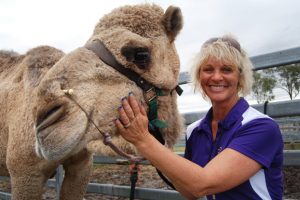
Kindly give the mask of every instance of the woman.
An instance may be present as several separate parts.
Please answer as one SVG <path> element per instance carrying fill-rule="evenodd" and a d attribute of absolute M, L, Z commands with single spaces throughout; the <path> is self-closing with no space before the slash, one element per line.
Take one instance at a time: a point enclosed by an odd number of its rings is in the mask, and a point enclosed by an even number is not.
<path fill-rule="evenodd" d="M 148 131 L 148 120 L 144 108 L 137 102 L 132 94 L 122 101 L 123 108 L 119 110 L 120 119 L 116 120 L 116 126 L 124 138 L 136 146 L 139 152 L 170 179 L 178 191 L 188 199 L 196 199 L 207 194 L 207 199 L 223 199 L 233 200 L 256 199 L 282 199 L 283 194 L 282 177 L 283 151 L 283 141 L 278 125 L 269 117 L 257 111 L 250 106 L 243 97 L 250 93 L 252 81 L 251 63 L 245 52 L 234 38 L 230 36 L 226 36 L 219 38 L 211 38 L 203 44 L 193 71 L 193 77 L 195 88 L 200 90 L 205 98 L 209 99 L 212 105 L 206 116 L 187 127 L 185 158 L 178 156 L 158 142 Z"/>

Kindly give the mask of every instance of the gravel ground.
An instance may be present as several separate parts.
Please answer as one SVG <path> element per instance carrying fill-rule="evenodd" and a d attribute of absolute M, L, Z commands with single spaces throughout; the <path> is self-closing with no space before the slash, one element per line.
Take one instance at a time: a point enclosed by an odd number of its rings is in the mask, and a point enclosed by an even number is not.
<path fill-rule="evenodd" d="M 94 167 L 93 173 L 91 176 L 90 182 L 101 183 L 113 184 L 118 185 L 130 185 L 129 167 L 125 165 L 98 165 Z M 295 167 L 285 167 L 284 172 L 284 195 L 286 200 L 300 200 L 300 166 Z M 136 187 L 150 188 L 171 189 L 160 178 L 157 173 L 154 167 L 146 165 L 142 165 L 140 169 L 139 176 Z M 97 194 L 88 193 L 84 196 L 86 200 L 124 200 L 129 198 L 127 198 L 106 196 Z M 55 190 L 45 187 L 45 193 L 43 196 L 43 200 L 55 200 Z M 10 186 L 9 182 L 5 181 L 0 181 L 0 190 L 6 192 L 10 192 Z"/>

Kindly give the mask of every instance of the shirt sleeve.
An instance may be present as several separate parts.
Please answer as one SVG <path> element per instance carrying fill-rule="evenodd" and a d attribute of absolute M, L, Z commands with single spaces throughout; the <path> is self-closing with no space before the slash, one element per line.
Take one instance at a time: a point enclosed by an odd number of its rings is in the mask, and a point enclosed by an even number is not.
<path fill-rule="evenodd" d="M 188 142 L 187 137 L 185 137 L 186 141 L 185 151 L 184 154 L 184 158 L 189 159 L 187 160 L 191 160 L 191 153 L 190 150 L 191 152 L 190 147 L 192 145 L 188 145 Z"/>
<path fill-rule="evenodd" d="M 276 122 L 271 119 L 267 118 L 259 118 L 261 119 L 256 119 L 249 122 L 244 125 L 235 135 L 228 147 L 233 149 L 247 156 L 256 161 L 265 167 L 269 168 L 276 154 L 279 150 L 283 148 L 283 142 L 281 133 L 279 128 Z"/>
<path fill-rule="evenodd" d="M 189 125 L 186 130 L 186 134 L 185 137 L 186 141 L 184 157 L 190 160 L 191 160 L 191 150 L 192 144 L 190 144 L 192 140 L 191 138 L 192 136 L 193 138 L 192 133 L 196 127 L 198 127 L 202 120 L 201 118 L 200 120 L 198 120 Z"/>

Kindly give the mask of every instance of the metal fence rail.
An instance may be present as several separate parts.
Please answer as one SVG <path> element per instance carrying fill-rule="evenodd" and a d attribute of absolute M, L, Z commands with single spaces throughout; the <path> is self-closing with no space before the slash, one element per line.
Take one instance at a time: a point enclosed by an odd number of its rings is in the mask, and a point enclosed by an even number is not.
<path fill-rule="evenodd" d="M 293 100 L 276 102 L 272 102 L 267 104 L 268 105 L 262 104 L 252 105 L 254 108 L 263 113 L 264 112 L 264 108 L 266 105 L 266 111 L 265 113 L 271 117 L 276 119 L 277 118 L 287 117 L 300 116 L 300 101 L 298 98 L 297 100 Z M 189 113 L 184 113 L 183 116 L 185 120 L 185 123 L 188 125 L 199 119 L 204 116 L 206 112 L 191 112 Z"/>
<path fill-rule="evenodd" d="M 160 199 L 167 200 L 184 200 L 184 199 L 177 191 L 171 190 L 156 189 L 136 187 L 135 192 L 135 198 L 137 199 L 150 200 L 156 200 Z M 105 195 L 121 197 L 125 197 L 128 198 L 130 193 L 130 186 L 118 185 L 109 184 L 89 183 L 87 189 L 87 193 L 93 193 Z M 53 187 L 55 187 L 55 180 L 49 180 L 48 182 L 48 186 Z M 204 200 L 204 198 L 200 198 L 199 200 Z"/>
<path fill-rule="evenodd" d="M 285 150 L 284 155 L 284 166 L 300 166 L 300 150 Z"/>

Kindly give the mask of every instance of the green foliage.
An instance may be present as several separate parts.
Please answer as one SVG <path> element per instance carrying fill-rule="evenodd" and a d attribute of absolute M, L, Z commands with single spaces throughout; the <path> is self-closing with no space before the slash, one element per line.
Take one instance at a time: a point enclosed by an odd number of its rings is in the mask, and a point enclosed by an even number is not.
<path fill-rule="evenodd" d="M 254 79 L 254 83 L 252 87 L 253 95 L 255 99 L 256 99 L 258 103 L 262 103 L 266 101 L 270 101 L 274 99 L 275 97 L 273 93 L 273 90 L 276 85 L 276 79 L 274 79 L 272 75 L 274 71 L 270 70 L 265 70 L 262 72 L 254 72 L 253 75 Z"/>
<path fill-rule="evenodd" d="M 284 149 L 287 150 L 300 150 L 300 145 L 299 141 L 295 141 L 297 142 L 293 142 L 285 143 L 284 145 Z"/>
<path fill-rule="evenodd" d="M 291 100 L 293 99 L 299 94 L 300 90 L 300 63 L 296 63 L 298 64 L 292 64 L 284 66 L 279 67 L 275 69 L 277 74 L 279 75 L 278 77 L 277 84 L 278 82 L 278 87 L 286 91 L 288 94 Z"/>

